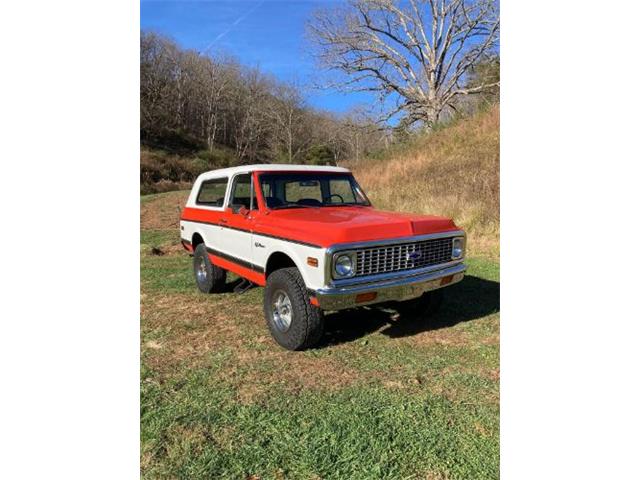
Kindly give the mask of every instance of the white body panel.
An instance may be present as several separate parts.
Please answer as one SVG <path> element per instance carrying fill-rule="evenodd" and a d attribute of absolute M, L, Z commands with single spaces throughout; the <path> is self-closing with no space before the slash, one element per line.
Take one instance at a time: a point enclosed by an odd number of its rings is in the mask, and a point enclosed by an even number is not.
<path fill-rule="evenodd" d="M 224 253 L 250 263 L 257 264 L 254 258 L 252 258 L 252 233 L 232 229 L 220 227 L 220 234 L 217 243 L 210 246 Z"/>
<path fill-rule="evenodd" d="M 294 261 L 304 280 L 307 287 L 314 290 L 323 287 L 325 283 L 324 278 L 324 261 L 326 248 L 316 248 L 300 244 L 285 240 L 277 239 L 255 233 L 253 235 L 253 256 L 255 264 L 265 267 L 270 256 L 277 252 L 281 252 L 287 255 Z M 313 257 L 318 259 L 318 267 L 312 267 L 307 264 L 307 257 Z M 265 247 L 255 247 L 256 242 Z"/>
<path fill-rule="evenodd" d="M 219 243 L 219 238 L 221 237 L 222 229 L 221 227 L 215 225 L 211 225 L 181 220 L 180 223 L 182 238 L 190 242 L 196 232 L 204 239 L 204 242 L 207 247 L 212 247 Z"/>

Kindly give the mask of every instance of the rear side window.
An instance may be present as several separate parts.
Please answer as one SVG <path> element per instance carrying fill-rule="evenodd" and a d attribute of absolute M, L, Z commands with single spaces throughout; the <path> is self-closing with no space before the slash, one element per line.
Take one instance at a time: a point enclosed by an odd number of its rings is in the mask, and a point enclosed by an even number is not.
<path fill-rule="evenodd" d="M 196 200 L 196 204 L 217 207 L 221 207 L 223 206 L 228 180 L 227 178 L 219 178 L 217 179 L 207 180 L 202 183 Z"/>

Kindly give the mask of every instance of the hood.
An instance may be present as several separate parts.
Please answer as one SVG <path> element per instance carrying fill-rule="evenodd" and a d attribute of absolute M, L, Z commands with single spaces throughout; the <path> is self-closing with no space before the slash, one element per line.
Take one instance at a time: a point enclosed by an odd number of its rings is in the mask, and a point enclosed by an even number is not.
<path fill-rule="evenodd" d="M 371 207 L 352 207 L 331 207 L 273 210 L 261 220 L 261 229 L 274 235 L 310 243 L 318 244 L 327 247 L 333 244 L 397 238 L 456 230 L 458 228 L 451 219 L 439 216 L 407 214 L 377 210 Z"/>

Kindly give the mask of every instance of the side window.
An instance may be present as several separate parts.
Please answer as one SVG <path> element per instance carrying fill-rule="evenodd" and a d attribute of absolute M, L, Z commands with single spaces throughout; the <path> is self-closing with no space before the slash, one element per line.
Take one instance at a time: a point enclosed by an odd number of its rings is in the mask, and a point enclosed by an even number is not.
<path fill-rule="evenodd" d="M 249 210 L 252 206 L 254 210 L 258 208 L 255 192 L 255 188 L 252 192 L 251 185 L 251 174 L 242 174 L 235 177 L 234 183 L 229 205 L 242 205 Z M 253 205 L 251 200 L 253 196 Z"/>
<path fill-rule="evenodd" d="M 196 200 L 196 204 L 217 207 L 221 207 L 223 206 L 228 180 L 228 178 L 216 178 L 218 179 L 207 180 L 202 183 Z"/>

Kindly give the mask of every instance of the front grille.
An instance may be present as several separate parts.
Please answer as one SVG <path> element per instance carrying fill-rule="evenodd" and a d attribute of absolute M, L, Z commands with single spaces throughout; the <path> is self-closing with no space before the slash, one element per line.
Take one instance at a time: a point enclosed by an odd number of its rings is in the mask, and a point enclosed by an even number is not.
<path fill-rule="evenodd" d="M 361 249 L 356 251 L 356 271 L 354 276 L 361 276 L 416 269 L 449 262 L 451 261 L 452 245 L 453 237 L 421 241 L 417 242 Z"/>

